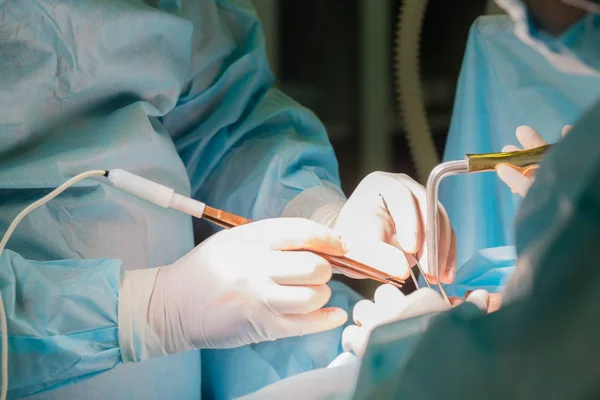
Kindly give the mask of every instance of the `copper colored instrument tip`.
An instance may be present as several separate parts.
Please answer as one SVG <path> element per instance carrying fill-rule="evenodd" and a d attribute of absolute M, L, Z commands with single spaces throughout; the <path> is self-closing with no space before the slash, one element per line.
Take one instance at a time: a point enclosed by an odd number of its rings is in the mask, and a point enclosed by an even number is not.
<path fill-rule="evenodd" d="M 345 272 L 354 273 L 363 277 L 375 280 L 384 283 L 392 284 L 400 289 L 405 281 L 385 273 L 381 271 L 349 258 L 341 256 L 333 256 L 316 252 L 312 252 L 326 259 L 333 266 Z M 203 214 L 203 218 L 219 226 L 227 229 L 250 223 L 253 221 L 212 207 L 206 206 Z"/>

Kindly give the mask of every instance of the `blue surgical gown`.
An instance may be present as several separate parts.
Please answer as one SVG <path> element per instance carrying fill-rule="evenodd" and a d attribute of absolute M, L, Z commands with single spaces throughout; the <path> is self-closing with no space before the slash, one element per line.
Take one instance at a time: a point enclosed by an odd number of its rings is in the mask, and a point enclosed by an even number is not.
<path fill-rule="evenodd" d="M 443 161 L 462 159 L 466 153 L 498 152 L 507 144 L 519 145 L 515 135 L 516 128 L 521 125 L 529 125 L 538 131 L 550 143 L 558 141 L 563 126 L 575 122 L 600 94 L 600 82 L 597 76 L 568 75 L 559 71 L 544 58 L 515 36 L 511 18 L 506 16 L 485 16 L 478 19 L 471 28 L 457 88 L 451 124 Z M 446 209 L 457 236 L 457 280 L 447 288 L 451 294 L 462 296 L 466 290 L 481 287 L 494 291 L 505 284 L 512 268 L 507 268 L 514 258 L 514 219 L 521 200 L 506 187 L 493 172 L 450 177 L 441 183 L 440 200 Z M 577 46 L 579 36 L 584 34 L 582 21 L 557 39 L 571 47 Z M 595 55 L 600 56 L 600 48 Z"/>
<path fill-rule="evenodd" d="M 273 77 L 268 67 L 262 30 L 249 0 L 175 1 L 17 0 L 0 3 L 0 234 L 21 209 L 78 173 L 92 169 L 123 168 L 223 209 L 254 219 L 279 216 L 288 202 L 305 189 L 320 186 L 337 187 L 337 201 L 341 195 L 335 156 L 322 124 L 312 113 L 273 88 Z M 118 337 L 118 293 L 120 270 L 153 267 L 172 263 L 195 245 L 190 217 L 155 206 L 94 181 L 84 181 L 31 214 L 18 227 L 0 261 L 0 288 L 8 317 L 9 339 L 9 398 L 15 398 L 47 391 L 30 399 L 198 399 L 201 395 L 201 352 L 189 352 L 135 364 L 121 364 Z M 313 366 L 326 366 L 339 352 L 339 330 L 334 334 L 314 335 L 266 344 L 252 350 L 238 350 L 237 365 L 247 366 L 248 378 L 263 376 L 268 365 L 279 363 L 269 375 L 271 381 Z M 305 351 L 313 342 L 329 350 L 318 357 L 306 356 Z M 344 287 L 335 286 L 337 303 L 352 305 Z M 228 369 L 210 371 L 226 379 Z M 251 352 L 258 361 L 248 362 L 244 352 Z M 49 391 L 73 382 L 79 383 Z"/>

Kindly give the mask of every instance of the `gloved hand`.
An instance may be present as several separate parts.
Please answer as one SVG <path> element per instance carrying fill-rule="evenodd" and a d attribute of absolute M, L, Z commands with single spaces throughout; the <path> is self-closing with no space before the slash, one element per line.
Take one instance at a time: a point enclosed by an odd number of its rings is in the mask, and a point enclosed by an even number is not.
<path fill-rule="evenodd" d="M 125 271 L 121 281 L 119 312 L 119 338 L 123 361 L 141 361 L 147 358 L 202 348 L 232 348 L 258 342 L 325 331 L 343 325 L 347 319 L 346 311 L 336 308 L 323 308 L 332 294 L 326 284 L 330 279 L 333 269 L 325 259 L 306 251 L 281 251 L 286 250 L 309 250 L 339 256 L 346 254 L 345 247 L 336 233 L 314 222 L 299 218 L 281 218 L 256 222 L 217 233 L 202 243 L 172 265 L 149 269 Z"/>
<path fill-rule="evenodd" d="M 533 182 L 534 177 L 532 170 L 531 175 L 526 176 L 514 169 L 508 166 L 501 166 L 497 168 L 497 173 L 499 177 L 513 192 L 525 197 L 526 193 Z M 528 126 L 521 126 L 516 129 L 516 135 L 519 142 L 523 147 L 523 149 L 530 149 L 546 145 L 547 144 L 537 132 L 532 128 Z M 503 152 L 508 152 L 522 150 L 517 147 L 509 144 L 502 149 Z M 571 130 L 572 126 L 567 125 L 563 127 L 561 136 L 564 137 Z"/>
<path fill-rule="evenodd" d="M 431 282 L 435 282 L 433 270 L 428 266 L 425 240 L 426 214 L 426 193 L 424 187 L 406 175 L 380 172 L 375 172 L 364 178 L 347 201 L 339 206 L 334 218 L 329 217 L 329 226 L 341 234 L 349 249 L 347 256 L 404 279 L 409 278 L 409 267 L 415 264 L 414 257 L 418 258 L 421 266 Z M 440 203 L 438 216 L 440 223 L 439 246 L 439 258 L 440 278 L 443 283 L 450 283 L 454 280 L 456 265 L 456 239 L 445 210 Z M 382 195 L 386 202 L 392 218 L 385 211 Z M 406 255 L 396 249 L 402 249 Z M 394 230 L 394 221 L 397 231 Z"/>
<path fill-rule="evenodd" d="M 486 311 L 490 313 L 497 311 L 501 308 L 502 304 L 502 293 L 487 293 L 488 299 L 488 307 Z M 449 297 L 450 302 L 453 307 L 457 306 L 465 302 L 474 291 L 466 291 L 467 298 L 453 297 Z"/>
<path fill-rule="evenodd" d="M 363 300 L 356 304 L 353 311 L 355 325 L 348 326 L 342 333 L 342 344 L 344 351 L 351 351 L 362 358 L 368 344 L 371 332 L 376 328 L 385 324 L 431 313 L 436 313 L 448 310 L 451 306 L 446 303 L 439 293 L 429 288 L 420 289 L 406 296 L 392 285 L 382 285 L 375 291 L 374 302 Z M 488 310 L 488 293 L 484 290 L 475 290 L 465 300 L 473 303 L 483 311 Z"/>

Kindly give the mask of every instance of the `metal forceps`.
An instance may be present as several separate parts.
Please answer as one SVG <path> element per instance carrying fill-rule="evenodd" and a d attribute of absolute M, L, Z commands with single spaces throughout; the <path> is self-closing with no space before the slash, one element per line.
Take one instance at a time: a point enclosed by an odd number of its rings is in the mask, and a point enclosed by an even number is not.
<path fill-rule="evenodd" d="M 401 288 L 405 282 L 404 280 L 344 256 L 334 256 L 312 251 L 329 261 L 331 265 L 343 271 L 349 272 L 362 276 L 360 277 L 371 279 L 383 283 L 391 284 L 399 288 Z M 196 216 L 211 222 L 216 225 L 227 229 L 253 222 L 252 221 L 237 215 L 226 212 L 222 210 L 207 206 L 203 208 L 203 214 Z"/>
<path fill-rule="evenodd" d="M 506 165 L 529 177 L 538 167 L 543 157 L 553 145 L 546 145 L 532 149 L 501 153 L 467 154 L 463 160 L 450 161 L 439 164 L 431 171 L 426 185 L 427 222 L 426 235 L 428 264 L 433 270 L 437 285 L 443 297 L 450 305 L 450 301 L 439 279 L 438 253 L 438 237 L 439 229 L 437 216 L 438 212 L 438 199 L 439 185 L 444 178 L 455 175 L 463 174 L 495 171 L 499 166 Z"/>
<path fill-rule="evenodd" d="M 415 276 L 412 267 L 416 265 L 421 275 L 425 276 L 422 268 L 416 256 L 406 253 L 403 249 L 399 249 L 403 251 L 407 258 L 409 265 L 409 269 L 410 275 L 414 283 L 416 288 L 419 289 L 418 281 Z M 384 206 L 385 211 L 392 222 L 393 229 L 395 234 L 397 235 L 397 227 L 395 222 L 393 218 L 387 203 L 383 195 L 379 194 L 380 197 Z M 425 282 L 428 287 L 430 287 L 429 282 L 425 278 Z"/>

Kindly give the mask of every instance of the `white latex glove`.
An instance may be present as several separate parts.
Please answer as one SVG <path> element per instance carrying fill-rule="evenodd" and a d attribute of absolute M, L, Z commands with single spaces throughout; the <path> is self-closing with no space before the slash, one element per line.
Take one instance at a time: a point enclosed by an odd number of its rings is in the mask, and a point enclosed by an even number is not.
<path fill-rule="evenodd" d="M 425 238 L 426 214 L 426 193 L 424 187 L 406 175 L 381 172 L 374 172 L 364 178 L 347 201 L 338 189 L 328 186 L 315 187 L 304 191 L 289 203 L 284 211 L 283 215 L 310 219 L 335 230 L 341 234 L 349 250 L 347 256 L 356 260 L 400 278 L 407 279 L 410 273 L 408 265 L 414 265 L 417 257 L 430 282 L 435 283 L 434 271 L 429 268 L 427 260 Z M 438 216 L 440 223 L 439 246 L 439 257 L 440 275 L 442 283 L 451 283 L 454 279 L 456 267 L 456 239 L 445 210 L 440 203 Z M 380 195 L 384 197 L 389 208 L 392 218 L 388 216 Z M 345 275 L 355 278 L 359 277 L 349 273 Z M 394 231 L 394 221 L 399 232 Z"/>
<path fill-rule="evenodd" d="M 332 225 L 335 231 L 341 234 L 348 247 L 347 256 L 404 279 L 409 278 L 409 267 L 415 264 L 414 256 L 418 258 L 421 266 L 431 282 L 435 282 L 434 271 L 428 267 L 425 238 L 426 216 L 426 195 L 425 188 L 405 174 L 398 174 L 375 172 L 364 178 L 345 204 L 341 208 Z M 439 263 L 441 282 L 450 284 L 454 278 L 456 266 L 456 239 L 445 210 L 440 204 L 438 217 L 440 221 L 439 248 Z M 386 200 L 392 219 L 387 213 L 383 203 L 382 196 Z M 406 255 L 396 249 L 402 249 Z M 397 231 L 394 230 L 394 221 Z"/>
<path fill-rule="evenodd" d="M 451 306 L 435 291 L 429 288 L 420 289 L 406 296 L 392 285 L 382 285 L 376 290 L 373 301 L 363 300 L 356 304 L 353 311 L 355 325 L 348 326 L 342 333 L 342 344 L 344 351 L 351 351 L 361 357 L 365 354 L 371 332 L 376 328 L 385 324 L 431 313 L 436 313 L 448 310 Z M 475 290 L 465 300 L 473 303 L 483 311 L 487 311 L 488 305 L 488 293 L 484 290 Z"/>
<path fill-rule="evenodd" d="M 502 166 L 497 167 L 497 173 L 499 177 L 513 192 L 525 197 L 526 194 L 534 180 L 534 176 L 532 175 L 525 176 L 518 171 L 508 166 Z M 516 129 L 516 135 L 519 142 L 523 147 L 523 149 L 530 149 L 546 145 L 547 144 L 537 132 L 532 128 L 528 126 L 521 126 Z M 509 152 L 523 150 L 513 145 L 508 145 L 501 150 L 504 152 Z M 572 126 L 567 125 L 563 127 L 561 136 L 563 137 L 571 131 Z"/>
<path fill-rule="evenodd" d="M 256 222 L 217 233 L 170 266 L 141 270 L 125 271 L 121 281 L 119 312 L 119 338 L 123 361 L 141 361 L 147 358 L 202 348 L 233 348 L 248 344 L 325 331 L 343 325 L 347 319 L 346 311 L 338 308 L 323 308 L 332 294 L 326 284 L 331 278 L 332 268 L 326 260 L 310 252 L 280 250 L 309 250 L 340 256 L 345 254 L 345 248 L 338 235 L 314 222 L 298 218 L 281 218 Z"/>

